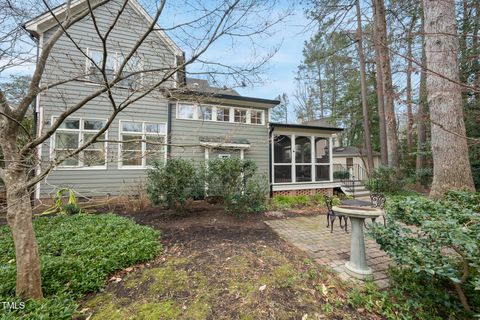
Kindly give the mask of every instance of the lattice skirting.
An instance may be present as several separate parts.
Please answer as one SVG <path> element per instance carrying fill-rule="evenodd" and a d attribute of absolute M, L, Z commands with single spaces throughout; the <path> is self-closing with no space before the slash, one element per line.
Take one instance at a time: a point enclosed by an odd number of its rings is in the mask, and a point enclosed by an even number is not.
<path fill-rule="evenodd" d="M 289 190 L 277 191 L 273 191 L 273 196 L 282 195 L 292 196 L 303 195 L 310 196 L 308 195 L 323 194 L 329 196 L 333 196 L 333 188 L 318 188 L 316 189 L 307 189 Z"/>

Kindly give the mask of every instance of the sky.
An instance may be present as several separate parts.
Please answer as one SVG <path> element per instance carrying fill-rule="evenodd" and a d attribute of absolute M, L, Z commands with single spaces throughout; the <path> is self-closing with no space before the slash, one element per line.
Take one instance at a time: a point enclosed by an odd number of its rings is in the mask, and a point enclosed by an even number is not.
<path fill-rule="evenodd" d="M 238 89 L 240 94 L 262 98 L 274 98 L 285 92 L 290 98 L 294 92 L 295 84 L 295 78 L 298 66 L 301 62 L 303 57 L 302 53 L 304 42 L 310 39 L 312 32 L 304 29 L 308 22 L 300 8 L 297 8 L 289 18 L 279 27 L 279 31 L 270 39 L 272 46 L 276 43 L 281 43 L 278 51 L 268 63 L 268 67 L 264 75 L 265 79 L 265 83 L 250 87 Z"/>
<path fill-rule="evenodd" d="M 228 39 L 219 41 L 205 53 L 204 58 L 210 61 L 216 61 L 228 64 L 242 63 L 259 56 L 263 56 L 271 52 L 274 47 L 278 50 L 262 70 L 260 83 L 235 88 L 241 95 L 269 99 L 273 99 L 283 93 L 287 93 L 290 98 L 294 91 L 296 70 L 302 59 L 302 51 L 304 42 L 310 38 L 312 31 L 306 30 L 307 21 L 302 8 L 294 0 L 279 0 L 272 15 L 283 13 L 289 7 L 291 14 L 284 21 L 273 28 L 270 36 L 256 39 L 253 46 L 250 40 L 238 39 L 233 43 Z M 172 24 L 191 19 L 195 14 L 183 9 L 180 5 L 181 1 L 172 1 L 173 5 L 160 20 L 160 26 Z M 16 67 L 1 75 L 0 81 L 7 81 L 10 74 L 29 74 L 33 72 L 34 66 L 26 64 Z M 214 0 L 205 0 L 203 4 L 213 3 Z M 187 70 L 195 70 L 196 66 L 189 66 Z M 181 44 L 177 42 L 181 49 L 184 49 Z M 170 34 L 174 40 L 175 42 L 175 35 Z"/>
<path fill-rule="evenodd" d="M 308 21 L 304 14 L 304 9 L 296 0 L 276 0 L 274 8 L 269 12 L 272 17 L 281 15 L 288 11 L 290 14 L 280 23 L 269 29 L 270 37 L 256 37 L 252 40 L 239 38 L 231 39 L 227 37 L 216 42 L 205 54 L 201 59 L 232 65 L 245 63 L 272 52 L 275 47 L 279 51 L 270 59 L 261 73 L 262 83 L 256 83 L 243 88 L 239 87 L 234 88 L 242 95 L 263 98 L 272 99 L 286 92 L 290 97 L 294 90 L 295 84 L 294 80 L 298 66 L 302 59 L 302 53 L 304 42 L 310 38 L 313 32 L 307 29 Z M 180 8 L 181 4 L 174 4 L 167 9 L 167 13 L 160 25 L 165 26 L 172 26 L 184 21 L 189 21 L 199 13 L 184 7 Z M 188 45 L 182 46 L 182 39 L 180 35 L 176 41 L 176 33 L 170 33 L 173 39 L 183 50 L 187 51 L 188 59 Z M 205 0 L 200 2 L 206 6 L 210 4 L 217 3 L 222 0 Z M 188 66 L 187 71 L 196 71 L 197 66 Z M 177 3 L 192 2 L 189 0 L 181 0 Z M 248 23 L 254 23 L 251 18 Z"/>

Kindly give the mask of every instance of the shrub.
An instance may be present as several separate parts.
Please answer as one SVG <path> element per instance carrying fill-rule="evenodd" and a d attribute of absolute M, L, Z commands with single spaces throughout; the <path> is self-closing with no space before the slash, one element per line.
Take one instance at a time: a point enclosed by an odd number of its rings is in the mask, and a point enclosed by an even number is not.
<path fill-rule="evenodd" d="M 281 210 L 286 210 L 294 208 L 312 207 L 321 206 L 325 205 L 325 197 L 322 193 L 309 196 L 304 195 L 292 196 L 288 196 L 282 195 L 274 196 L 270 201 L 272 209 Z M 336 205 L 340 204 L 340 200 L 335 196 L 333 199 L 333 204 Z"/>
<path fill-rule="evenodd" d="M 34 228 L 36 232 L 41 260 L 42 280 L 42 286 L 46 299 L 39 301 L 28 301 L 24 310 L 12 311 L 11 315 L 12 319 L 21 315 L 26 319 L 71 319 L 71 315 L 76 307 L 75 299 L 86 293 L 96 291 L 103 287 L 108 275 L 117 270 L 154 258 L 159 251 L 158 232 L 148 227 L 138 225 L 129 219 L 116 216 L 111 214 L 101 215 L 80 215 L 70 216 L 43 217 L 34 220 Z M 1 301 L 14 301 L 16 272 L 15 263 L 15 255 L 11 233 L 8 227 L 0 227 L 0 295 Z"/>
<path fill-rule="evenodd" d="M 478 211 L 480 207 L 480 193 L 456 192 L 449 193 L 440 201 L 418 196 L 400 196 L 389 198 L 386 208 L 387 227 L 377 225 L 370 230 L 371 234 L 385 251 L 398 263 L 428 282 L 437 284 L 438 296 L 443 297 L 443 304 L 447 310 L 446 313 L 457 312 L 461 302 L 468 315 L 468 308 L 475 312 L 480 312 L 480 215 Z M 452 294 L 456 295 L 457 299 L 452 298 Z"/>
<path fill-rule="evenodd" d="M 252 160 L 243 160 L 236 158 L 230 158 L 228 159 L 213 159 L 208 162 L 208 169 L 206 175 L 206 179 L 208 187 L 208 196 L 218 196 L 222 197 L 225 195 L 231 194 L 244 189 L 246 184 L 257 172 L 257 166 Z"/>
<path fill-rule="evenodd" d="M 334 172 L 333 173 L 333 178 L 335 179 L 339 179 L 343 180 L 350 179 L 350 173 L 347 171 L 336 171 Z"/>
<path fill-rule="evenodd" d="M 236 214 L 238 216 L 242 213 L 248 213 L 265 211 L 267 209 L 266 204 L 268 191 L 267 193 L 268 188 L 265 182 L 265 178 L 260 178 L 258 179 L 251 179 L 246 182 L 246 185 L 244 190 L 235 191 L 224 195 L 224 206 L 226 211 L 232 213 Z"/>
<path fill-rule="evenodd" d="M 171 209 L 183 209 L 188 199 L 196 196 L 196 186 L 198 185 L 197 176 L 197 171 L 192 161 L 174 158 L 164 162 L 156 162 L 153 167 L 147 171 L 147 192 L 150 199 L 155 205 L 163 205 Z"/>
<path fill-rule="evenodd" d="M 223 200 L 226 211 L 234 213 L 238 215 L 248 212 L 256 212 L 265 210 L 265 206 L 267 197 L 267 190 L 266 177 L 256 177 L 257 167 L 253 161 L 234 158 L 228 159 L 216 159 L 208 161 L 208 168 L 205 175 L 207 183 L 209 197 L 217 197 Z"/>
<path fill-rule="evenodd" d="M 404 186 L 404 182 L 398 177 L 397 173 L 394 168 L 381 166 L 373 171 L 370 178 L 366 183 L 366 187 L 372 192 L 393 193 L 398 192 L 402 190 Z"/>

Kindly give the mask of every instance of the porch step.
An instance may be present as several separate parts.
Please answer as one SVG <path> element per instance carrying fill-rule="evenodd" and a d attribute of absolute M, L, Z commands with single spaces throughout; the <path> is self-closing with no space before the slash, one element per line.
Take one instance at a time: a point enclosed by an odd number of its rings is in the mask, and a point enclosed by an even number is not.
<path fill-rule="evenodd" d="M 370 191 L 360 182 L 356 182 L 354 187 L 353 189 L 350 185 L 346 185 L 346 184 L 341 186 L 341 190 L 348 196 L 354 196 L 355 198 L 359 197 L 363 197 L 370 196 Z"/>
<path fill-rule="evenodd" d="M 365 197 L 370 196 L 370 192 L 369 190 L 359 191 L 355 190 L 354 194 L 353 192 L 343 190 L 343 187 L 342 190 L 348 196 L 354 196 L 356 198 L 361 197 Z"/>

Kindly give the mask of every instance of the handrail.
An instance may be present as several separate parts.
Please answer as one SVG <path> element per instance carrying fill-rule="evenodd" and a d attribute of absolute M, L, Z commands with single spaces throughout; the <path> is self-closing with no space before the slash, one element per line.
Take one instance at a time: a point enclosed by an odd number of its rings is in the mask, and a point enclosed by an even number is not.
<path fill-rule="evenodd" d="M 333 167 L 333 172 L 349 172 L 349 176 L 348 179 L 351 180 L 352 176 L 354 177 L 355 181 L 361 181 L 363 182 L 368 180 L 368 173 L 366 169 L 362 166 L 358 164 L 354 164 L 351 166 L 346 167 L 342 164 L 334 164 Z M 343 182 L 344 182 L 345 178 L 344 176 L 343 178 L 339 179 Z"/>

